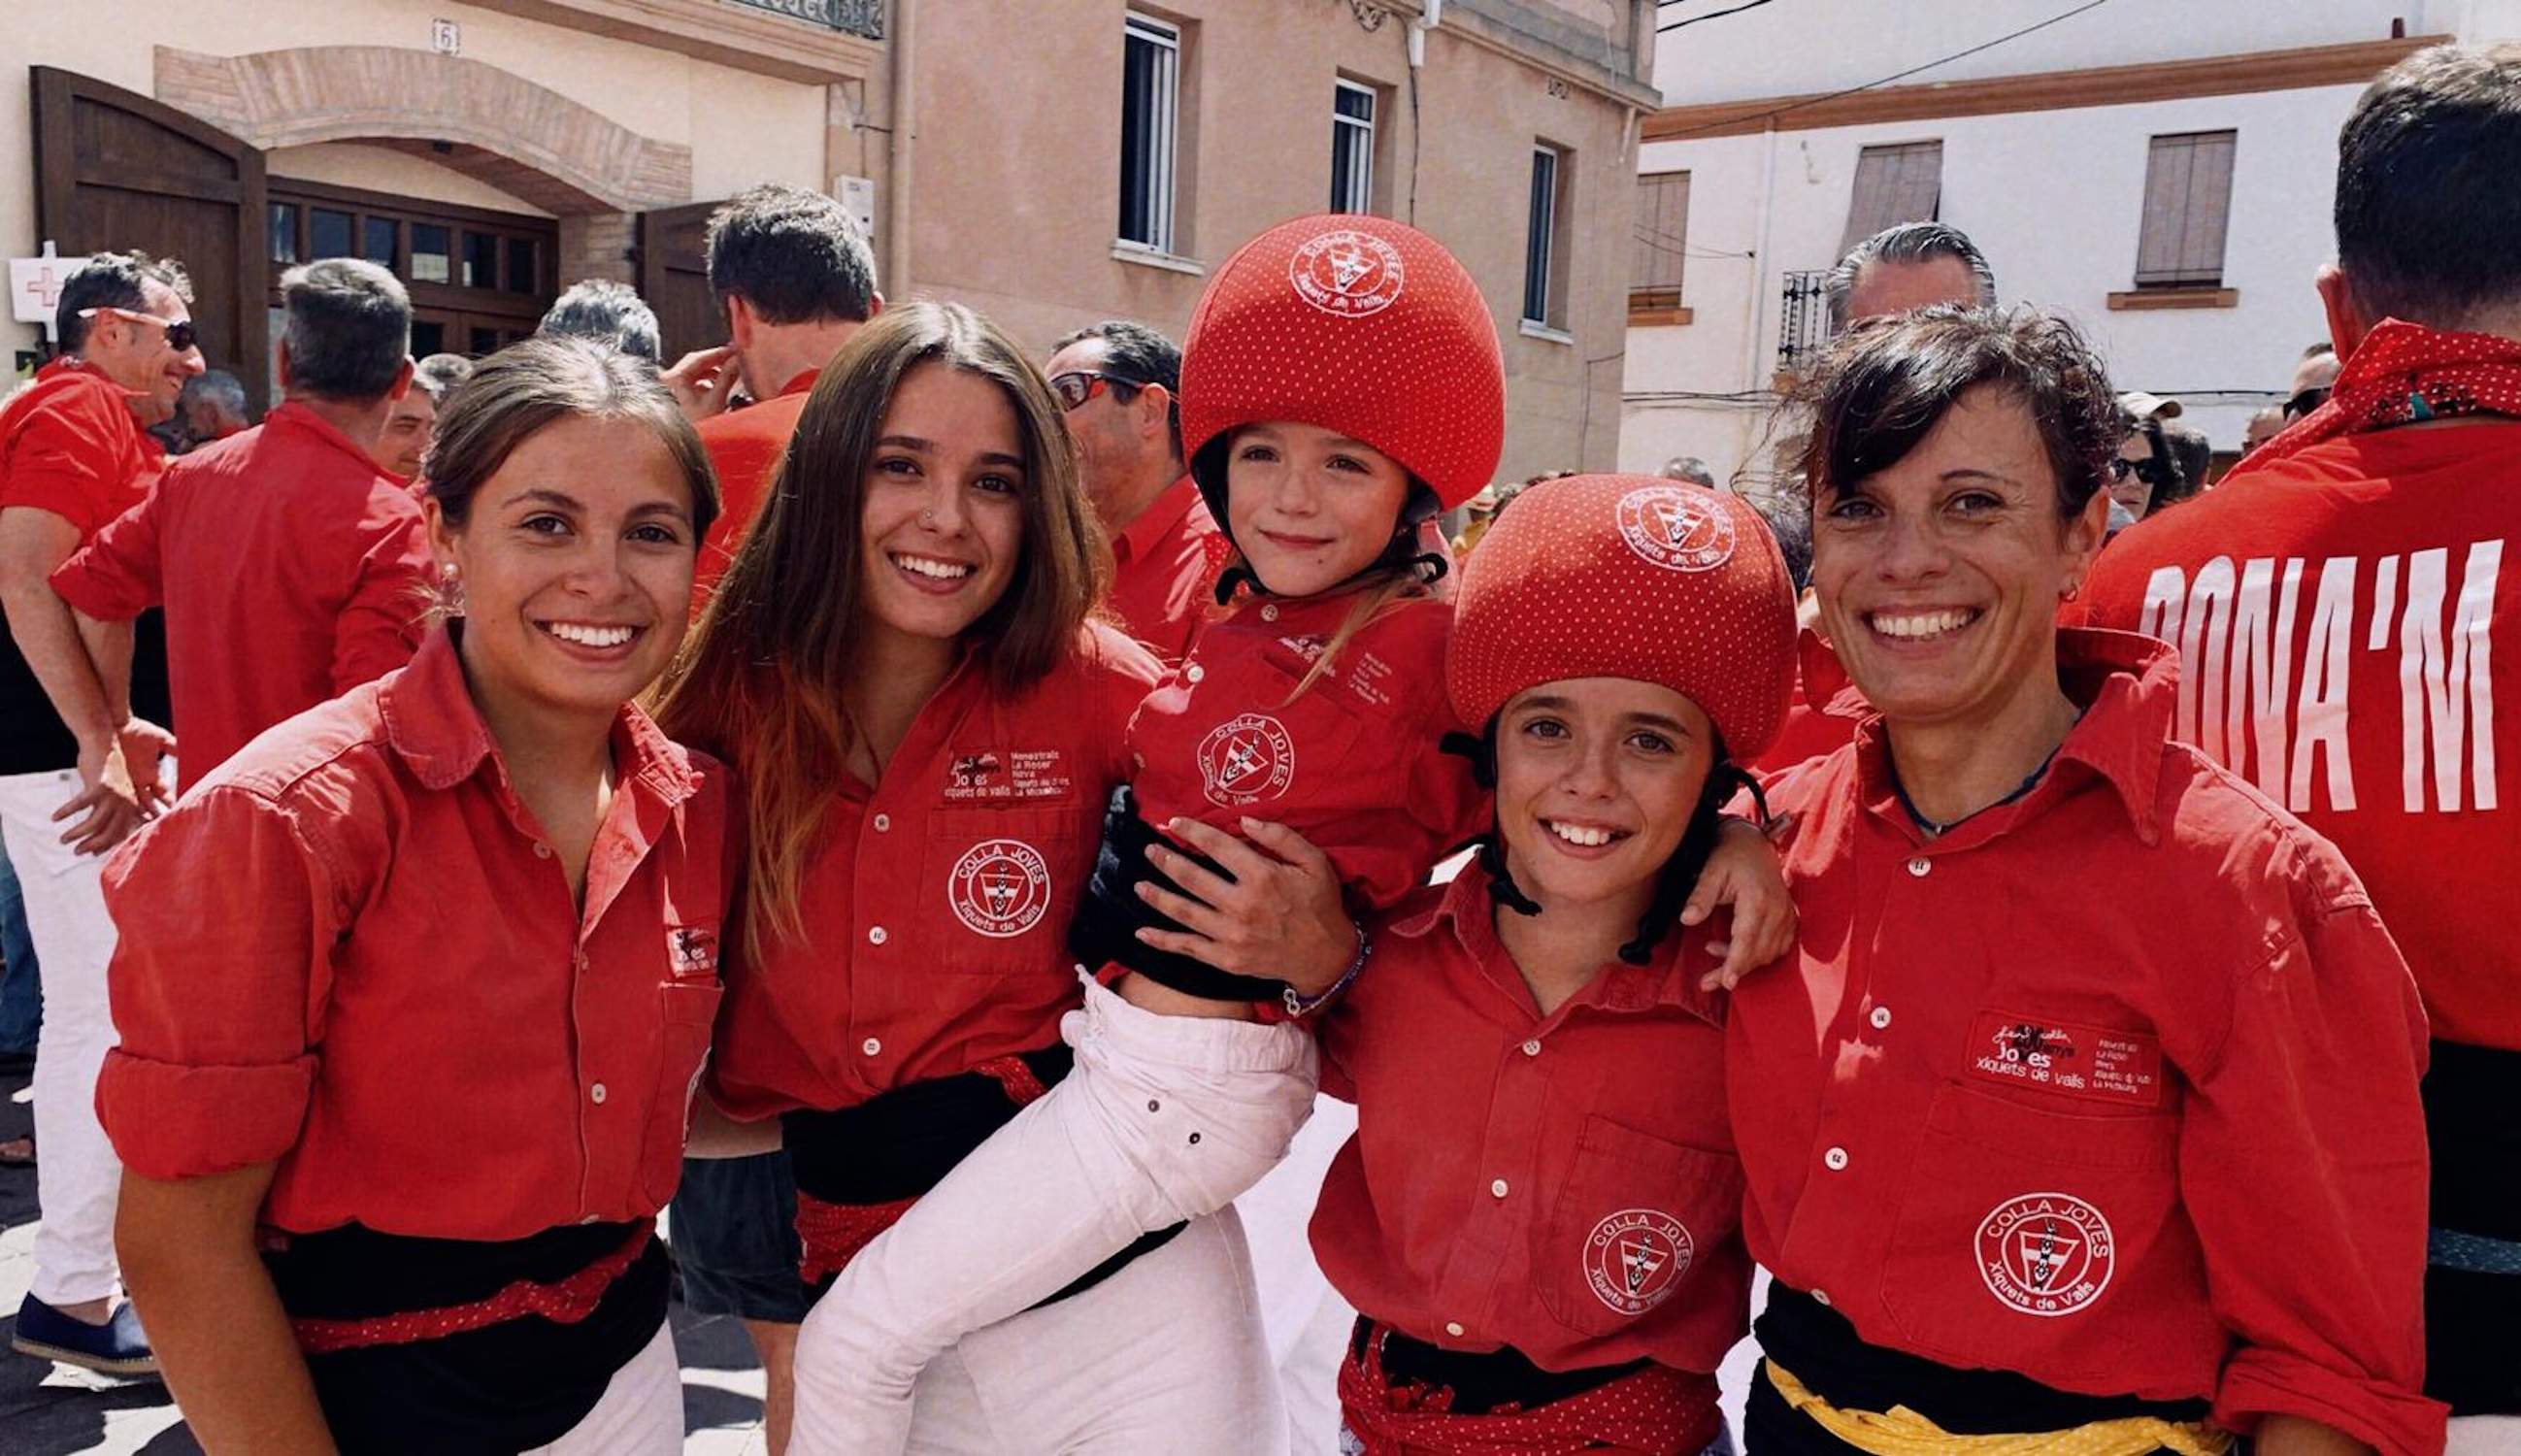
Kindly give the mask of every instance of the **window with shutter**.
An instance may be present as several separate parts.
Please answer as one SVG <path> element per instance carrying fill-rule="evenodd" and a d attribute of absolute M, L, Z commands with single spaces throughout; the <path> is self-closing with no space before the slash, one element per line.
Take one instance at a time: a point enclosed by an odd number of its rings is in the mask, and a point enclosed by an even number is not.
<path fill-rule="evenodd" d="M 1859 154 L 1847 227 L 1840 248 L 1841 255 L 1882 229 L 1902 223 L 1939 219 L 1942 142 L 1934 141 L 1864 147 Z"/>
<path fill-rule="evenodd" d="M 1690 176 L 1688 171 L 1641 175 L 1637 180 L 1629 299 L 1630 311 L 1679 308 L 1684 271 Z"/>
<path fill-rule="evenodd" d="M 2223 283 L 2236 131 L 2157 135 L 2151 142 L 2134 281 L 2138 289 L 2218 289 Z"/>

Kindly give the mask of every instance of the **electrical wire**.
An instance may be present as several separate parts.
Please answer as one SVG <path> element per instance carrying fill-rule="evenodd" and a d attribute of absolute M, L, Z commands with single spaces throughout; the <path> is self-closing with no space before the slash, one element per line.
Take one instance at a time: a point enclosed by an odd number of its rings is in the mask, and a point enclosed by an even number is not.
<path fill-rule="evenodd" d="M 1656 26 L 1658 34 L 1755 9 L 1773 2 L 1773 0 L 1748 0 L 1748 3 L 1695 17 L 1687 18 Z M 1674 0 L 1658 0 L 1658 9 L 1664 3 L 1674 3 Z"/>
<path fill-rule="evenodd" d="M 1654 143 L 1678 140 L 1709 131 L 1763 121 L 1837 99 L 1872 90 L 1994 48 L 2099 8 L 2110 0 L 2086 0 L 2063 13 L 1980 44 L 1862 84 L 1793 102 L 1764 112 L 1728 116 L 1684 130 L 1650 138 Z"/>

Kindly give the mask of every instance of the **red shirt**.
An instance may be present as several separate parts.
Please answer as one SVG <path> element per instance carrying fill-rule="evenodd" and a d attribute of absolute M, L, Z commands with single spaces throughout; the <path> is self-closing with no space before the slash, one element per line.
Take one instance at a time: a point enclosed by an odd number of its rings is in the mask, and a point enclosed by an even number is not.
<path fill-rule="evenodd" d="M 2493 641 L 2521 639 L 2521 558 L 2509 576 L 2500 570 L 2507 544 L 2521 538 L 2521 423 L 2499 421 L 2352 433 L 2253 468 L 2122 534 L 2098 559 L 2086 594 L 2093 623 L 2155 634 L 2178 646 L 2185 660 L 2171 734 L 2223 762 L 2337 844 L 2361 878 L 2415 972 L 2437 1033 L 2450 1040 L 2521 1052 L 2521 921 L 2509 912 L 2512 868 L 2521 862 L 2521 782 L 2505 796 L 2498 767 L 2521 768 L 2521 672 L 2488 673 Z"/>
<path fill-rule="evenodd" d="M 1856 723 L 1869 710 L 1852 686 L 1831 646 L 1815 632 L 1806 629 L 1799 638 L 1799 668 L 1788 711 L 1775 743 L 1751 768 L 1760 773 L 1777 773 L 1816 756 L 1824 756 L 1853 741 Z"/>
<path fill-rule="evenodd" d="M 1361 1313 L 1441 1347 L 1488 1352 L 1508 1344 L 1547 1370 L 1590 1368 L 1645 1358 L 1709 1377 L 1745 1330 L 1751 1264 L 1738 1232 L 1743 1180 L 1724 1108 L 1722 1000 L 1696 987 L 1705 931 L 1674 932 L 1645 967 L 1615 963 L 1545 1017 L 1495 933 L 1489 876 L 1472 866 L 1451 883 L 1413 894 L 1377 932 L 1371 965 L 1321 1022 L 1326 1089 L 1358 1105 L 1358 1129 L 1331 1165 L 1311 1224 L 1312 1247 L 1326 1276 Z"/>
<path fill-rule="evenodd" d="M 720 511 L 704 536 L 695 576 L 695 602 L 703 602 L 728 566 L 755 519 L 758 516 L 820 370 L 807 370 L 790 381 L 775 397 L 703 420 L 696 428 L 716 476 L 720 496 Z"/>
<path fill-rule="evenodd" d="M 1731 1001 L 1726 1063 L 1735 1134 L 1750 1183 L 1743 1221 L 1752 1255 L 1788 1285 L 1822 1297 L 1869 1342 L 1959 1367 L 2006 1368 L 2066 1391 L 2213 1401 L 2216 1420 L 2245 1433 L 2266 1413 L 2303 1414 L 2394 1453 L 2441 1450 L 2445 1410 L 2420 1396 L 2428 1156 L 2417 1093 L 2427 1030 L 2409 975 L 2360 884 L 2334 849 L 2190 748 L 2165 739 L 2176 705 L 2174 655 L 2160 644 L 2129 635 L 2068 631 L 2059 637 L 2063 679 L 2085 713 L 2035 789 L 1929 840 L 1900 802 L 1878 718 L 1867 719 L 1853 747 L 1789 774 L 1769 791 L 1772 805 L 1803 816 L 1783 856 L 1802 921 L 1797 957 L 1745 980 Z"/>
<path fill-rule="evenodd" d="M 172 694 L 183 730 L 180 775 L 185 786 L 201 780 L 263 730 L 407 661 L 421 635 L 430 559 L 421 510 L 398 479 L 383 472 L 348 438 L 303 404 L 284 403 L 258 426 L 173 462 L 146 497 L 116 518 L 52 574 L 54 590 L 92 618 L 122 621 L 160 604 L 167 606 Z"/>
<path fill-rule="evenodd" d="M 1194 483 L 1186 476 L 1169 487 L 1112 540 L 1117 571 L 1106 604 L 1126 631 L 1169 662 L 1185 657 L 1209 618 L 1216 613 L 1214 587 L 1232 549 Z"/>
<path fill-rule="evenodd" d="M 1329 668 L 1300 694 L 1296 692 L 1359 599 L 1352 593 L 1306 599 L 1256 598 L 1204 631 L 1192 655 L 1139 709 L 1128 730 L 1140 816 L 1158 829 L 1171 817 L 1195 819 L 1235 834 L 1246 815 L 1293 827 L 1328 856 L 1356 903 L 1388 907 L 1421 885 L 1438 859 L 1484 830 L 1490 816 L 1488 796 L 1473 780 L 1468 760 L 1440 751 L 1442 735 L 1456 727 L 1442 667 L 1453 614 L 1449 603 L 1420 598 L 1390 605 L 1343 644 Z"/>
<path fill-rule="evenodd" d="M 1055 1043 L 1060 1019 L 1081 996 L 1065 936 L 1099 842 L 1100 822 L 1112 789 L 1126 777 L 1123 726 L 1160 672 L 1154 659 L 1113 629 L 1089 625 L 1074 653 L 1036 686 L 1010 698 L 994 690 L 981 659 L 968 658 L 927 703 L 872 788 L 845 778 L 800 884 L 803 941 L 773 940 L 759 959 L 729 957 L 727 1008 L 718 1031 L 712 1085 L 715 1098 L 733 1116 L 756 1118 L 793 1109 L 842 1110 L 913 1082 L 959 1074 L 984 1062 Z"/>
<path fill-rule="evenodd" d="M 46 510 L 70 522 L 86 538 L 140 499 L 152 472 L 163 465 L 162 450 L 139 429 L 124 390 L 75 358 L 62 358 L 43 366 L 30 384 L 0 404 L 0 508 L 26 507 Z"/>
<path fill-rule="evenodd" d="M 613 738 L 618 786 L 592 848 L 581 912 L 472 702 L 452 639 L 436 631 L 408 666 L 289 721 L 220 768 L 109 861 L 105 888 L 120 936 L 109 977 L 120 1044 L 108 1055 L 96 1097 L 101 1118 L 126 1165 L 164 1180 L 279 1160 L 262 1221 L 289 1232 L 316 1232 L 354 1221 L 380 1233 L 507 1241 L 558 1225 L 648 1217 L 675 1191 L 687 1117 L 720 994 L 715 964 L 728 856 L 726 773 L 669 742 L 635 705 L 622 707 Z"/>

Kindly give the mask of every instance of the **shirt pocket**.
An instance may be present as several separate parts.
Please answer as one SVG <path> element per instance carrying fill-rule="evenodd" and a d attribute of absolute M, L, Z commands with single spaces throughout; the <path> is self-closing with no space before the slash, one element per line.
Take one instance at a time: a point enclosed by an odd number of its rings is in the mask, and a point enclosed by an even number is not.
<path fill-rule="evenodd" d="M 1082 818 L 1087 810 L 1071 808 L 945 808 L 930 813 L 918 893 L 921 971 L 990 977 L 1070 965 L 1065 940 L 1090 862 L 1095 838 Z M 888 939 L 903 928 L 887 930 Z"/>
<path fill-rule="evenodd" d="M 671 1199 L 678 1183 L 691 1115 L 707 1064 L 723 988 L 712 977 L 677 976 L 660 985 L 661 1024 L 660 1053 L 646 1139 L 641 1160 L 642 1181 L 651 1202 L 660 1208 Z"/>
<path fill-rule="evenodd" d="M 2011 1368 L 2047 1380 L 2124 1377 L 2140 1323 L 2110 1318 L 2112 1290 L 2141 1283 L 2131 1271 L 2177 1215 L 2177 1115 L 2093 1115 L 2061 1111 L 1957 1085 L 1946 1085 L 1931 1104 L 1920 1143 L 1902 1192 L 1882 1274 L 1882 1297 L 1889 1316 L 1920 1351 L 1954 1363 Z"/>
<path fill-rule="evenodd" d="M 1587 1337 L 1615 1336 L 1685 1289 L 1695 1268 L 1737 1230 L 1745 1177 L 1738 1158 L 1653 1137 L 1600 1115 L 1587 1115 L 1570 1170 L 1537 1233 L 1534 1250 L 1535 1281 L 1545 1308 L 1560 1325 Z"/>

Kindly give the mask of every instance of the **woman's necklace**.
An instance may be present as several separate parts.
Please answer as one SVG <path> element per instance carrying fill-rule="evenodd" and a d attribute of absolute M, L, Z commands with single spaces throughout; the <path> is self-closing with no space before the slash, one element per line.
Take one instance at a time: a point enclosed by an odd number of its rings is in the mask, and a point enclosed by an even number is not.
<path fill-rule="evenodd" d="M 2067 733 L 2031 773 L 2014 789 L 1999 798 L 1949 821 L 1940 821 L 1930 818 L 1918 809 L 1900 780 L 1895 757 L 1892 762 L 1892 774 L 1895 791 L 1905 812 L 1929 839 L 1938 838 L 1989 809 L 2016 801 L 2031 793 L 2045 776 L 2076 723 L 2080 722 L 2084 710 L 2078 706 Z"/>

